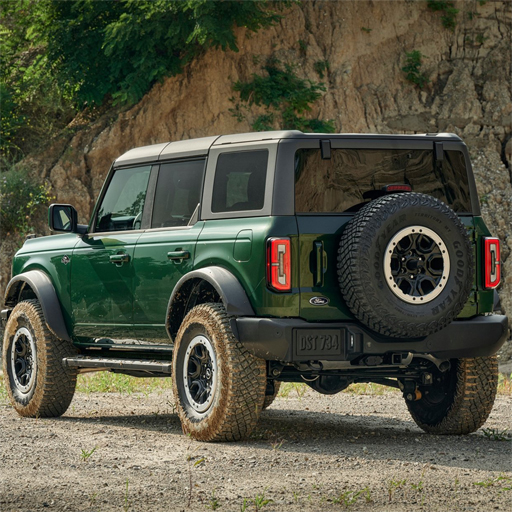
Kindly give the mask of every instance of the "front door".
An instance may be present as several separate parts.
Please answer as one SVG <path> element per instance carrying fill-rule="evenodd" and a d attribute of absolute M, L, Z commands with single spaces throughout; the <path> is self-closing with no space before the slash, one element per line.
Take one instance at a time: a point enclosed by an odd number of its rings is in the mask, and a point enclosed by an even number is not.
<path fill-rule="evenodd" d="M 133 323 L 133 281 L 134 277 L 133 260 L 135 244 L 142 232 L 142 220 L 147 188 L 152 166 L 140 166 L 138 167 L 116 170 L 111 177 L 92 222 L 90 233 L 84 236 L 73 251 L 71 270 L 71 301 L 75 336 L 92 338 L 103 337 L 117 338 L 122 337 L 130 337 Z"/>

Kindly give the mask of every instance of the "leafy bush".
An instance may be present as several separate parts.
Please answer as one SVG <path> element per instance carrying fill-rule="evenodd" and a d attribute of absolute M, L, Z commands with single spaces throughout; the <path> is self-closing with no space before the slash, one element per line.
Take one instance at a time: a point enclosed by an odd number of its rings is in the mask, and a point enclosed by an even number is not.
<path fill-rule="evenodd" d="M 294 66 L 289 64 L 283 64 L 275 58 L 270 58 L 263 68 L 267 75 L 252 74 L 252 81 L 246 82 L 237 81 L 232 88 L 239 93 L 241 104 L 237 103 L 231 112 L 240 121 L 246 119 L 252 105 L 266 107 L 267 113 L 258 116 L 250 125 L 256 131 L 273 130 L 276 126 L 282 129 L 296 129 L 307 132 L 324 133 L 333 133 L 335 129 L 334 122 L 330 120 L 308 119 L 302 115 L 311 110 L 311 104 L 318 100 L 326 89 L 324 85 L 308 79 L 303 79 L 297 76 Z"/>
<path fill-rule="evenodd" d="M 0 172 L 0 224 L 3 235 L 14 234 L 19 234 L 23 236 L 32 231 L 31 220 L 40 205 L 48 205 L 53 198 L 50 194 L 50 189 L 48 184 L 40 184 L 34 178 L 30 177 L 27 170 L 12 170 Z"/>
<path fill-rule="evenodd" d="M 430 81 L 420 70 L 422 63 L 422 57 L 426 57 L 419 52 L 421 51 L 415 50 L 409 53 L 406 53 L 407 61 L 406 59 L 406 64 L 402 69 L 406 74 L 406 78 L 411 82 L 419 86 L 420 89 L 424 87 Z"/>
<path fill-rule="evenodd" d="M 428 0 L 428 6 L 431 10 L 436 11 L 441 11 L 444 13 L 441 17 L 442 23 L 444 27 L 448 29 L 453 31 L 456 25 L 456 17 L 459 11 L 459 10 L 454 7 L 454 3 L 451 1 L 444 1 Z"/>
<path fill-rule="evenodd" d="M 60 85 L 81 105 L 102 103 L 105 97 L 111 96 L 118 103 L 132 103 L 138 101 L 154 83 L 165 77 L 180 73 L 183 66 L 203 50 L 213 47 L 238 51 L 234 30 L 234 26 L 243 26 L 253 32 L 277 22 L 281 17 L 274 11 L 270 9 L 267 1 L 235 1 L 183 0 L 178 2 L 165 0 L 144 1 L 122 0 L 114 2 L 103 0 L 49 1 L 48 23 L 44 27 L 49 62 L 55 65 Z M 289 2 L 275 4 L 279 9 Z"/>
<path fill-rule="evenodd" d="M 69 123 L 79 109 L 101 105 L 112 101 L 117 104 L 137 103 L 156 81 L 181 72 L 184 65 L 207 48 L 216 47 L 238 51 L 234 27 L 246 27 L 252 33 L 281 19 L 276 10 L 287 6 L 290 2 L 249 1 L 169 0 L 138 1 L 132 0 L 109 1 L 105 0 L 0 0 L 0 79 L 2 135 L 0 141 L 0 155 L 14 162 L 45 143 Z"/>
<path fill-rule="evenodd" d="M 314 63 L 314 68 L 316 72 L 322 80 L 324 78 L 324 74 L 329 71 L 330 67 L 329 62 L 326 60 L 321 60 L 323 61 L 318 61 Z"/>
<path fill-rule="evenodd" d="M 0 115 L 2 128 L 0 138 L 0 155 L 4 160 L 17 161 L 29 152 L 45 144 L 70 122 L 76 112 L 68 98 L 64 98 L 45 53 L 45 45 L 41 35 L 41 27 L 46 19 L 45 6 L 49 3 L 45 0 L 20 0 L 16 2 L 0 0 L 0 43 L 2 50 L 0 54 Z"/>

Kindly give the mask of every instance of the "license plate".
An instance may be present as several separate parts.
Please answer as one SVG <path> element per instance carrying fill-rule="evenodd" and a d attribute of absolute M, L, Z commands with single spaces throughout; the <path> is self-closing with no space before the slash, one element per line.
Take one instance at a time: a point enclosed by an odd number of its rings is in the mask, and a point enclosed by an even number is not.
<path fill-rule="evenodd" d="M 315 357 L 338 356 L 342 356 L 344 352 L 344 345 L 342 337 L 342 330 L 338 329 L 328 329 L 320 331 L 297 329 L 295 339 L 295 355 L 298 357 L 305 357 L 310 358 Z"/>

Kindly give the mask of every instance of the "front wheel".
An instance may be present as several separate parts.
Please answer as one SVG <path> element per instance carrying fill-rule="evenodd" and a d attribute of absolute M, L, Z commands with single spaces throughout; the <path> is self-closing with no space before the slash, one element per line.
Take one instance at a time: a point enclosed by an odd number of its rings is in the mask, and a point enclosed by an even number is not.
<path fill-rule="evenodd" d="M 468 434 L 475 431 L 485 423 L 492 409 L 495 399 L 498 381 L 498 365 L 496 356 L 478 358 L 451 360 L 451 369 L 444 373 L 435 372 L 432 386 L 420 386 L 421 399 L 406 404 L 413 419 L 425 432 L 433 434 L 451 434 L 455 435 Z"/>
<path fill-rule="evenodd" d="M 46 324 L 40 304 L 37 300 L 26 300 L 17 304 L 10 316 L 6 326 L 3 345 L 3 370 L 6 387 L 12 404 L 19 415 L 26 417 L 54 417 L 62 415 L 67 409 L 74 395 L 76 384 L 76 371 L 63 366 L 62 359 L 74 355 L 76 352 L 70 342 L 58 339 L 50 332 Z"/>
<path fill-rule="evenodd" d="M 175 393 L 178 412 L 184 433 L 200 441 L 230 441 L 239 440 L 248 436 L 256 425 L 264 403 L 266 384 L 266 362 L 249 353 L 234 336 L 230 324 L 230 320 L 221 304 L 210 303 L 196 306 L 186 316 L 176 337 L 173 361 L 173 386 Z"/>

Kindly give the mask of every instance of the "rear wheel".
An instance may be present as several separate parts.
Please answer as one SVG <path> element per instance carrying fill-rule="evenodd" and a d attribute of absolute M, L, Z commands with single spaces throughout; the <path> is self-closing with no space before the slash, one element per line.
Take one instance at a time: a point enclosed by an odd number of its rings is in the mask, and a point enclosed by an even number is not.
<path fill-rule="evenodd" d="M 228 441 L 239 440 L 249 435 L 258 421 L 265 397 L 266 381 L 266 362 L 249 353 L 234 336 L 230 324 L 230 320 L 221 304 L 210 303 L 194 307 L 186 316 L 176 337 L 173 361 L 173 387 L 175 391 L 178 412 L 184 432 L 199 441 Z"/>
<path fill-rule="evenodd" d="M 67 409 L 73 397 L 76 385 L 76 371 L 63 366 L 62 359 L 73 355 L 77 352 L 70 343 L 56 338 L 48 329 L 39 303 L 36 299 L 19 302 L 13 310 L 6 325 L 3 346 L 3 369 L 5 382 L 11 402 L 18 414 L 27 417 L 54 417 L 62 415 Z"/>
<path fill-rule="evenodd" d="M 444 373 L 438 372 L 434 373 L 433 385 L 420 387 L 421 399 L 411 402 L 407 401 L 407 406 L 412 417 L 419 427 L 426 432 L 434 434 L 468 434 L 475 431 L 485 423 L 492 409 L 495 399 L 498 381 L 498 366 L 496 356 L 478 358 L 451 360 L 451 369 Z"/>

